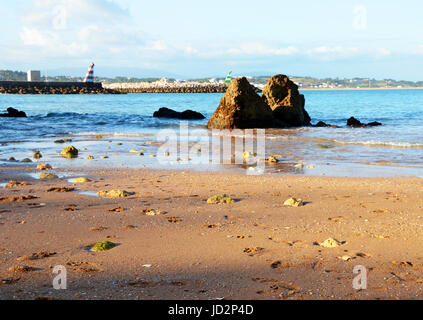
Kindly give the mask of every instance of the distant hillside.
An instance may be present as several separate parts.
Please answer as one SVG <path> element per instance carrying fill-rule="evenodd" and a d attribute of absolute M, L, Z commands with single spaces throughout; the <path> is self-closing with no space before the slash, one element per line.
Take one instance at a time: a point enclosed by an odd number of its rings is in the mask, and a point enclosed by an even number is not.
<path fill-rule="evenodd" d="M 27 78 L 27 73 L 25 72 L 18 71 L 4 70 L 0 70 L 0 80 L 6 80 L 21 81 L 25 81 Z"/>

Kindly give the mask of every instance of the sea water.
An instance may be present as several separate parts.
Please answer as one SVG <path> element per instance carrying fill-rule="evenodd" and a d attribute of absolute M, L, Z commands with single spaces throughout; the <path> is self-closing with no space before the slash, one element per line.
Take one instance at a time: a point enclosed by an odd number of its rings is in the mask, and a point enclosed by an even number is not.
<path fill-rule="evenodd" d="M 162 107 L 183 111 L 189 109 L 205 114 L 206 120 L 189 121 L 189 130 L 199 136 L 205 136 L 209 134 L 205 126 L 218 105 L 223 94 L 129 94 L 125 95 L 0 95 L 0 111 L 12 107 L 26 112 L 29 118 L 0 118 L 0 166 L 21 164 L 7 160 L 11 157 L 18 159 L 31 158 L 34 150 L 40 150 L 44 158 L 35 161 L 49 162 L 53 167 L 78 167 L 95 166 L 163 169 L 236 171 L 245 170 L 245 166 L 205 163 L 195 164 L 183 160 L 188 155 L 180 155 L 182 161 L 170 161 L 164 164 L 149 155 L 156 155 L 161 144 L 157 137 L 162 130 L 172 130 L 179 132 L 180 120 L 154 118 L 153 113 Z M 295 174 L 341 176 L 423 176 L 423 90 L 326 90 L 322 91 L 302 91 L 306 98 L 306 108 L 314 123 L 322 121 L 342 128 L 315 128 L 311 127 L 288 129 L 266 130 L 266 155 L 277 155 L 281 163 L 267 166 L 265 174 Z M 383 123 L 382 127 L 362 128 L 346 128 L 346 121 L 352 115 L 364 123 L 375 121 Z M 81 151 L 79 157 L 71 160 L 60 157 L 61 148 L 72 144 Z M 72 143 L 58 144 L 54 142 L 60 139 L 72 139 Z M 132 149 L 143 150 L 144 156 L 128 152 Z M 299 169 L 294 166 L 299 163 L 304 163 L 304 169 Z M 192 144 L 199 137 L 191 137 Z M 86 160 L 90 154 L 95 160 Z"/>

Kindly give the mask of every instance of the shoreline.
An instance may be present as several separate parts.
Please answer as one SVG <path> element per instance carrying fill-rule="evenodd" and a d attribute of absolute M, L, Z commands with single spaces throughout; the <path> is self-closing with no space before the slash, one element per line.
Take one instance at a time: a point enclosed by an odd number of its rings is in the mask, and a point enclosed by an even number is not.
<path fill-rule="evenodd" d="M 211 300 L 220 299 L 278 300 L 363 299 L 422 299 L 420 271 L 422 267 L 420 224 L 421 201 L 419 192 L 423 187 L 423 179 L 416 178 L 342 178 L 295 176 L 251 176 L 233 173 L 189 172 L 140 169 L 107 169 L 95 167 L 56 170 L 73 171 L 75 176 L 85 176 L 93 182 L 75 185 L 65 180 L 36 180 L 25 178 L 25 174 L 38 172 L 31 167 L 2 169 L 0 179 L 14 178 L 32 185 L 0 189 L 0 235 L 1 239 L 0 254 L 0 299 L 29 299 L 44 298 L 72 300 L 109 299 L 177 299 Z M 369 270 L 368 289 L 359 291 L 352 289 L 353 267 L 361 264 Z M 57 265 L 66 266 L 68 274 L 68 290 L 57 291 L 52 288 L 52 268 Z M 99 190 L 121 189 L 136 193 L 128 198 L 110 199 L 90 196 Z M 119 245 L 107 252 L 95 253 L 86 250 L 95 243 L 105 239 Z M 208 198 L 219 193 L 226 193 L 236 201 L 230 204 L 215 205 L 205 203 Z M 298 208 L 284 207 L 283 202 L 290 197 L 302 198 L 306 205 Z M 316 245 L 329 238 L 343 242 L 339 247 L 329 249 Z M 43 251 L 56 254 L 35 260 L 17 259 Z M 9 267 L 26 265 L 36 269 L 23 273 L 10 273 Z M 156 216 L 145 216 L 144 209 L 158 209 L 163 214 Z M 77 190 L 57 193 L 46 190 L 66 186 Z M 17 201 L 7 199 L 31 194 L 36 199 Z M 109 211 L 121 207 L 122 211 Z"/>

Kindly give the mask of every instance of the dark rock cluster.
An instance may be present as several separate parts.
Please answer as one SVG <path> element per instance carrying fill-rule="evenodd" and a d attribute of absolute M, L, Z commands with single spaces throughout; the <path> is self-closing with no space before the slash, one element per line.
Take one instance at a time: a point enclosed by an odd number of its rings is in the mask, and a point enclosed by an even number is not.
<path fill-rule="evenodd" d="M 201 120 L 206 118 L 200 113 L 191 110 L 187 110 L 183 112 L 178 112 L 171 109 L 165 108 L 160 108 L 159 110 L 155 112 L 153 116 L 157 118 L 168 118 L 186 120 Z"/>
<path fill-rule="evenodd" d="M 11 107 L 7 109 L 7 113 L 0 114 L 0 117 L 15 118 L 26 118 L 27 116 L 25 112 L 17 110 L 18 109 L 12 108 Z"/>

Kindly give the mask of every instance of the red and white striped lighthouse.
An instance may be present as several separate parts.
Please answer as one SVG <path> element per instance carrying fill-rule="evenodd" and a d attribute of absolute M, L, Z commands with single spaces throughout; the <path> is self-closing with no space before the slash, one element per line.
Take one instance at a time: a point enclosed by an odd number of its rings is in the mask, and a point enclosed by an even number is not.
<path fill-rule="evenodd" d="M 89 83 L 93 83 L 94 81 L 94 65 L 95 67 L 94 63 L 91 63 L 89 67 L 88 71 L 83 81 L 84 82 Z"/>

